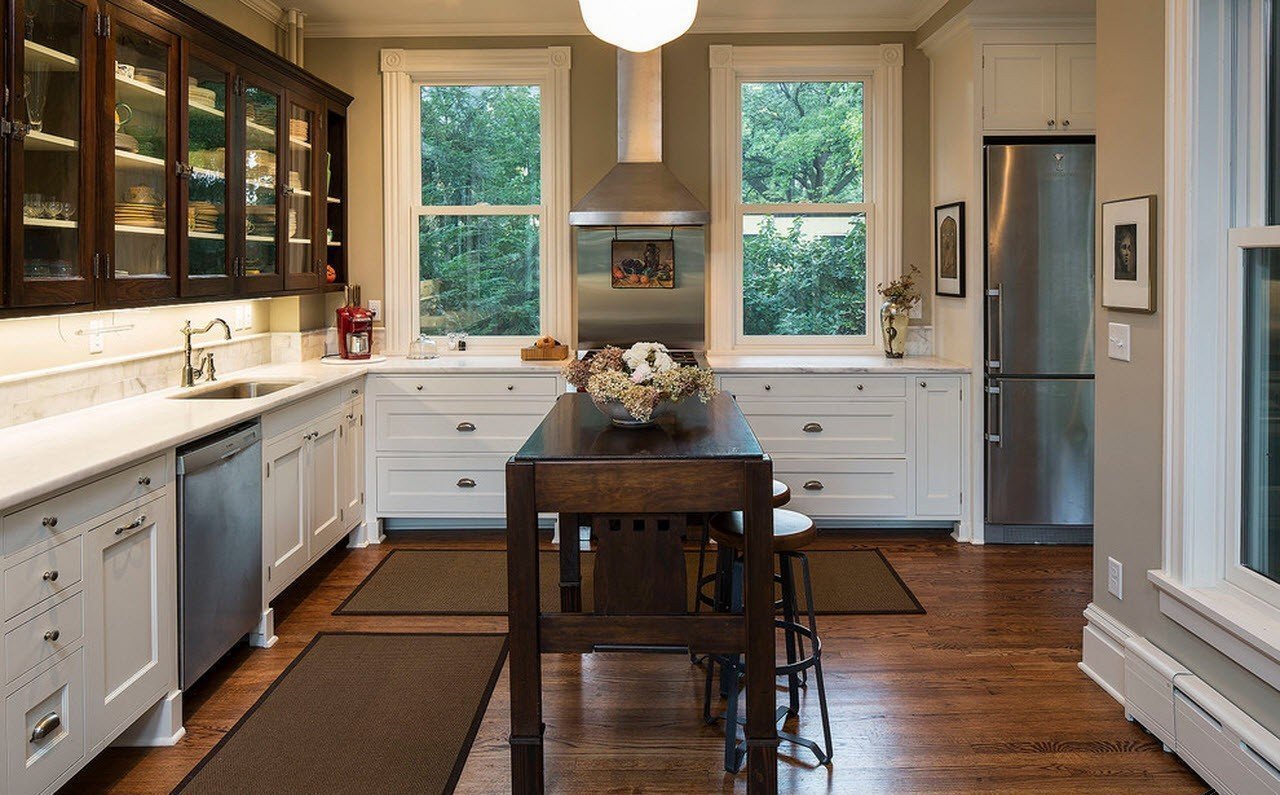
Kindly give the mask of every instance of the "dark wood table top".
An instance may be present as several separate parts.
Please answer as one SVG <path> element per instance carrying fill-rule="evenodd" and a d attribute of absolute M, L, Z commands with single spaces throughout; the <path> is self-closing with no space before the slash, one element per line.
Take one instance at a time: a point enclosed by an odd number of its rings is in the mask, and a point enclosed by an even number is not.
<path fill-rule="evenodd" d="M 676 405 L 675 411 L 650 428 L 630 429 L 614 428 L 585 393 L 564 394 L 513 458 L 517 461 L 645 460 L 682 459 L 763 459 L 764 452 L 737 404 L 728 394 L 720 394 L 704 405 L 694 397 Z"/>

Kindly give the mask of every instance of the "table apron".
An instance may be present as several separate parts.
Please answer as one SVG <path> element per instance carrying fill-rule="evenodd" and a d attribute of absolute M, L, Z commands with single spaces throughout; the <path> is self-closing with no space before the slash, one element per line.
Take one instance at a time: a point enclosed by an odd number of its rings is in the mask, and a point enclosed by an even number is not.
<path fill-rule="evenodd" d="M 539 620 L 539 644 L 541 653 L 591 653 L 598 646 L 663 647 L 686 647 L 697 653 L 729 654 L 743 652 L 747 646 L 744 616 L 731 614 L 680 615 L 674 616 L 630 616 L 543 614 Z"/>
<path fill-rule="evenodd" d="M 534 466 L 534 489 L 537 511 L 555 513 L 604 513 L 627 514 L 652 513 L 709 513 L 741 509 L 746 504 L 747 460 L 686 460 L 559 462 L 537 462 Z"/>

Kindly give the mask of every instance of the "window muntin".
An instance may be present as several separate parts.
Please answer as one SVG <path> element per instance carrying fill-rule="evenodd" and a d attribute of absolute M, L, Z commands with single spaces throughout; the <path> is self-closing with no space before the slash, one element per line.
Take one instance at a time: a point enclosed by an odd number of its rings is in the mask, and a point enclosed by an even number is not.
<path fill-rule="evenodd" d="M 741 184 L 739 214 L 742 259 L 741 334 L 748 338 L 790 337 L 867 338 L 868 217 L 872 208 L 866 203 L 864 81 L 823 81 L 743 82 L 740 86 L 741 116 Z"/>
<path fill-rule="evenodd" d="M 486 337 L 526 337 L 540 333 L 542 238 L 542 93 L 539 85 L 422 85 L 419 90 L 421 135 L 421 205 L 418 209 L 417 247 L 419 297 L 417 313 L 420 333 L 440 335 L 459 331 Z"/>

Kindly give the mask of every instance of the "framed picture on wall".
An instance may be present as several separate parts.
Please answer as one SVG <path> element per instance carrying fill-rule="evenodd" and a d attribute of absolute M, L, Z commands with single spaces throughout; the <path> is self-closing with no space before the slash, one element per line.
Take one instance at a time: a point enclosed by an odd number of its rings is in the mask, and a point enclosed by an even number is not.
<path fill-rule="evenodd" d="M 1157 276 L 1155 263 L 1157 223 L 1155 195 L 1103 203 L 1102 210 L 1100 276 L 1103 307 L 1115 310 L 1151 313 L 1156 311 Z"/>
<path fill-rule="evenodd" d="M 934 282 L 936 296 L 965 297 L 965 242 L 964 201 L 939 206 L 935 208 L 935 236 L 934 245 L 935 265 Z"/>
<path fill-rule="evenodd" d="M 620 289 L 645 288 L 674 288 L 674 239 L 644 240 L 616 240 L 612 242 L 611 287 Z"/>

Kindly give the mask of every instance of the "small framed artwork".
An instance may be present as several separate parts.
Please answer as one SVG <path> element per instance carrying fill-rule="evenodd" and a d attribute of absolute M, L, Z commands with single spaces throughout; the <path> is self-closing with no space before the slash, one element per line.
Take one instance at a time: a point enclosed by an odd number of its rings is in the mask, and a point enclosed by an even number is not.
<path fill-rule="evenodd" d="M 612 242 L 611 284 L 613 288 L 621 289 L 674 288 L 674 243 L 673 239 L 647 240 L 616 240 Z"/>
<path fill-rule="evenodd" d="M 1155 262 L 1157 225 L 1155 196 L 1146 196 L 1104 203 L 1102 207 L 1102 247 L 1100 267 L 1101 275 L 1102 305 L 1108 309 L 1148 313 L 1156 312 L 1157 275 Z"/>
<path fill-rule="evenodd" d="M 965 297 L 965 229 L 964 212 L 965 206 L 963 201 L 935 207 L 935 271 L 934 276 L 935 294 L 939 296 L 958 297 Z"/>

